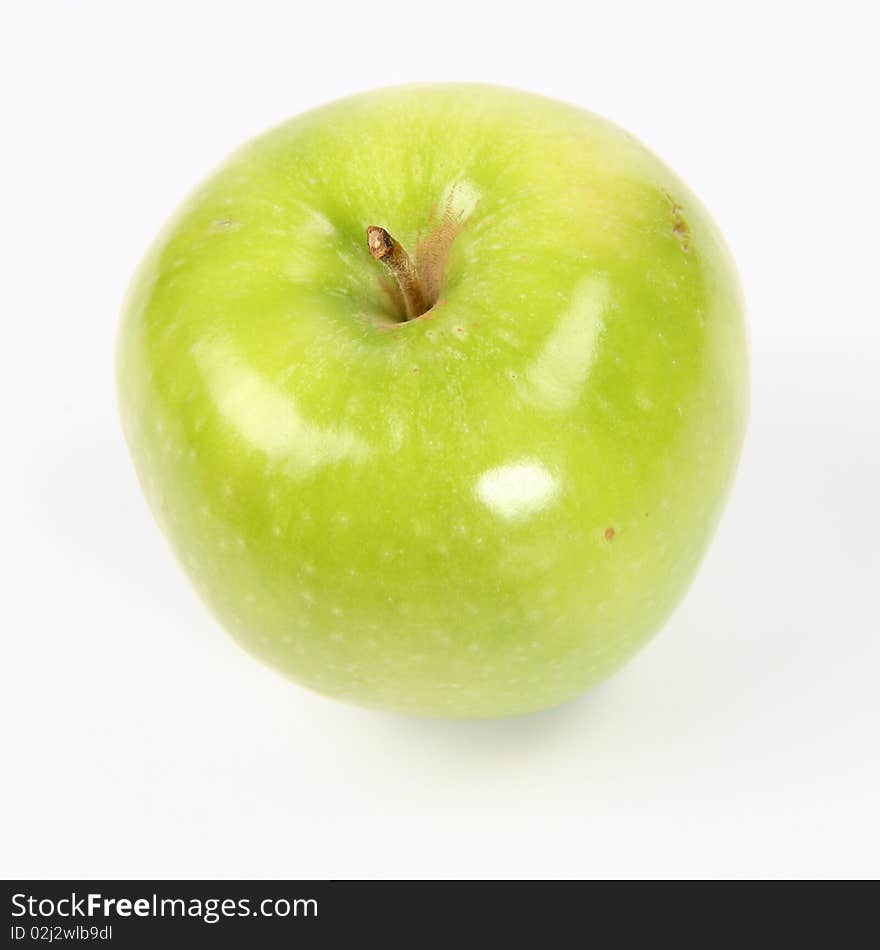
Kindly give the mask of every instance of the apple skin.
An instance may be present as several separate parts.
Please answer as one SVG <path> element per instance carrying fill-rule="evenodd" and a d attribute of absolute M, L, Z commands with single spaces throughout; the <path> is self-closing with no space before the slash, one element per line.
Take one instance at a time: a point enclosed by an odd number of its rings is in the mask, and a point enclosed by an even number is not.
<path fill-rule="evenodd" d="M 345 701 L 416 715 L 482 718 L 526 713 L 566 702 L 619 667 L 661 626 L 687 588 L 712 535 L 734 475 L 747 418 L 748 364 L 741 294 L 731 256 L 704 208 L 672 171 L 625 131 L 577 107 L 498 87 L 452 84 L 390 88 L 333 103 L 287 122 L 240 149 L 188 199 L 157 239 L 133 280 L 123 311 L 117 347 L 118 392 L 124 431 L 148 502 L 193 584 L 219 621 L 246 650 L 304 686 Z M 395 324 L 383 268 L 366 253 L 365 226 L 380 224 L 411 249 L 441 206 L 459 222 L 438 304 L 420 319 Z"/>

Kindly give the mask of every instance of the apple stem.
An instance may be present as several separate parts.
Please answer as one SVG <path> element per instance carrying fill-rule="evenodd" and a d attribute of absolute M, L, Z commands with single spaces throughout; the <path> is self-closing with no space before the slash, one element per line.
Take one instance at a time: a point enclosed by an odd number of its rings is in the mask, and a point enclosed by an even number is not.
<path fill-rule="evenodd" d="M 382 227 L 370 226 L 366 228 L 368 249 L 372 257 L 385 265 L 394 277 L 400 291 L 404 306 L 406 319 L 410 320 L 422 315 L 429 309 L 422 283 L 413 260 L 403 247 Z"/>

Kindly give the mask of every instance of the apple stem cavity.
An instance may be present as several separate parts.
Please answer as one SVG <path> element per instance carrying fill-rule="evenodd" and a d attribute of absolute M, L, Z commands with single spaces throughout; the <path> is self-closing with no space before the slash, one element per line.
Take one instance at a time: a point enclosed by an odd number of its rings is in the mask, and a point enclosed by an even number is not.
<path fill-rule="evenodd" d="M 422 315 L 432 306 L 428 301 L 417 267 L 408 253 L 383 227 L 371 226 L 366 228 L 368 249 L 373 258 L 383 263 L 391 273 L 397 283 L 405 312 L 404 319 L 411 320 Z"/>

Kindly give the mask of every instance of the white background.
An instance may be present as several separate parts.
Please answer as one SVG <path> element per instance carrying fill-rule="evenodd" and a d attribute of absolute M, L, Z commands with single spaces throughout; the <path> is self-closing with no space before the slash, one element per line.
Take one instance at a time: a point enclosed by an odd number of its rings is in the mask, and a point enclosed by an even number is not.
<path fill-rule="evenodd" d="M 2 328 L 0 622 L 2 626 L 2 874 L 9 876 L 428 876 L 835 876 L 880 874 L 880 611 L 878 605 L 880 510 L 880 155 L 877 3 L 704 3 L 419 3 L 25 2 L 6 2 L 0 23 Z M 753 411 L 742 467 L 726 516 L 694 587 L 663 633 L 613 680 L 565 708 L 519 720 L 467 723 L 409 720 L 335 704 L 302 691 L 251 661 L 218 629 L 189 588 L 141 499 L 116 418 L 112 363 L 115 323 L 127 279 L 158 227 L 191 186 L 240 142 L 306 107 L 372 86 L 421 79 L 485 80 L 527 88 L 590 107 L 630 129 L 677 169 L 709 207 L 734 248 L 747 294 L 753 355 Z"/>

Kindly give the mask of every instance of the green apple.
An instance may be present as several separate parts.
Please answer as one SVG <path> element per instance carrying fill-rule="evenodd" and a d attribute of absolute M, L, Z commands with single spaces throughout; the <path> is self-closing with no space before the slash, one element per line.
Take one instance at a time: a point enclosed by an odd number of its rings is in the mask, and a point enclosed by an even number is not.
<path fill-rule="evenodd" d="M 307 688 L 354 703 L 420 715 L 479 718 L 524 713 L 565 702 L 615 670 L 662 625 L 686 589 L 712 535 L 735 471 L 747 414 L 747 352 L 741 295 L 731 256 L 704 208 L 673 172 L 628 133 L 579 108 L 516 91 L 476 85 L 429 85 L 380 90 L 325 106 L 281 125 L 238 151 L 191 196 L 159 236 L 134 279 L 124 307 L 117 350 L 118 393 L 125 432 L 147 500 L 193 584 L 219 621 L 246 650 Z"/>

